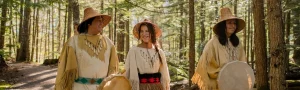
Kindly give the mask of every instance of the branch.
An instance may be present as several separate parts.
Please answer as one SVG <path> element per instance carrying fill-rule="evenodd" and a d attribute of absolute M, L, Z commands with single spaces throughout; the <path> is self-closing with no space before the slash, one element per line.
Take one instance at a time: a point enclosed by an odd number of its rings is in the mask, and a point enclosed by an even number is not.
<path fill-rule="evenodd" d="M 177 13 L 181 13 L 179 12 L 171 12 L 167 13 L 153 10 L 150 10 L 140 6 L 131 2 L 127 0 L 124 0 L 127 2 L 132 5 L 147 11 L 157 13 L 170 14 Z"/>
<path fill-rule="evenodd" d="M 181 2 L 179 3 L 174 3 L 174 4 L 162 7 L 153 7 L 156 8 L 167 8 L 176 7 L 176 6 L 188 3 L 189 2 Z"/>

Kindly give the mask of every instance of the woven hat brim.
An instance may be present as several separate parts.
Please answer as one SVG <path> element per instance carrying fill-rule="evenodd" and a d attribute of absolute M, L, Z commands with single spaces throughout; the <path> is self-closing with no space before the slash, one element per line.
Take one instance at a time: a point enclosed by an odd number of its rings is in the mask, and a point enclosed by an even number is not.
<path fill-rule="evenodd" d="M 237 33 L 244 29 L 246 24 L 245 25 L 245 21 L 242 19 L 236 17 L 232 17 L 230 18 L 224 19 L 219 21 L 218 23 L 214 25 L 213 30 L 213 31 L 216 35 L 217 29 L 217 28 L 220 24 L 221 22 L 232 19 L 236 19 L 237 21 L 237 26 L 238 24 L 236 31 L 237 29 L 236 33 Z"/>
<path fill-rule="evenodd" d="M 144 23 L 148 23 L 153 25 L 151 26 L 154 26 L 155 33 L 156 35 L 155 34 L 156 38 L 159 38 L 161 36 L 162 32 L 162 31 L 157 25 L 147 21 L 142 21 L 144 22 L 141 22 L 135 25 L 133 31 L 133 35 L 134 33 L 135 38 L 139 39 L 139 34 L 138 29 L 139 29 L 141 24 Z"/>

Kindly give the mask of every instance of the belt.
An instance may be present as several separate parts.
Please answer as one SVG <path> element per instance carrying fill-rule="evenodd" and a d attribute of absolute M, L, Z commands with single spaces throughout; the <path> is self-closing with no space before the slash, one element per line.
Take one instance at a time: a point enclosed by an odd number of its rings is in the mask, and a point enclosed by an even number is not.
<path fill-rule="evenodd" d="M 103 78 L 91 78 L 79 77 L 79 78 L 75 80 L 75 82 L 83 84 L 101 84 L 101 83 L 103 80 Z"/>
<path fill-rule="evenodd" d="M 160 81 L 161 73 L 152 73 L 148 74 L 150 73 L 144 74 L 140 74 L 139 72 L 139 77 L 140 83 L 160 83 Z"/>

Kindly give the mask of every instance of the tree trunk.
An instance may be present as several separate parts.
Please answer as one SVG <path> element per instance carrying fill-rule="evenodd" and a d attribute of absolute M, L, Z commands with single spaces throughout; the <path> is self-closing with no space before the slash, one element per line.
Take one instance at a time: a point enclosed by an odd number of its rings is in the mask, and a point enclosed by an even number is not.
<path fill-rule="evenodd" d="M 201 6 L 201 10 L 200 14 L 201 12 L 200 18 L 201 16 L 200 20 L 201 18 L 200 22 L 201 30 L 200 36 L 201 34 L 200 43 L 202 45 L 204 45 L 205 37 L 206 36 L 205 33 L 205 24 L 204 26 L 205 18 L 205 1 L 202 1 L 201 4 L 200 8 Z M 199 54 L 199 58 L 202 54 L 203 49 L 202 49 Z"/>
<path fill-rule="evenodd" d="M 250 14 L 251 9 L 250 6 L 250 2 L 248 2 L 248 13 L 247 17 L 248 15 L 247 19 L 248 25 L 247 23 L 248 26 L 247 27 L 248 33 L 247 38 L 247 42 L 245 43 L 247 43 L 246 47 L 247 45 L 246 54 L 247 61 L 249 61 L 249 60 L 247 60 L 252 58 L 248 58 L 250 57 L 250 47 L 251 49 L 250 44 L 251 33 L 250 30 L 251 32 L 250 25 L 251 25 L 250 20 L 251 22 L 250 17 L 251 17 Z M 249 65 L 251 63 L 252 64 L 251 60 L 250 61 L 250 62 Z"/>
<path fill-rule="evenodd" d="M 184 23 L 183 18 L 181 18 L 180 23 L 181 26 L 180 29 L 179 44 L 179 58 L 182 59 L 184 54 L 183 50 L 184 46 L 184 41 L 183 43 L 184 38 L 183 40 L 184 36 L 184 31 L 183 33 L 184 27 Z M 183 5 L 185 4 L 180 4 L 180 16 L 183 16 L 184 10 Z M 185 1 L 180 0 L 181 2 L 181 3 Z"/>
<path fill-rule="evenodd" d="M 62 32 L 61 23 L 61 3 L 57 3 L 59 4 L 58 9 L 58 25 L 57 29 L 58 35 L 57 37 L 58 41 L 58 46 L 57 51 L 60 52 L 61 48 L 61 42 L 62 44 L 61 39 L 61 30 Z M 61 1 L 62 0 L 60 0 L 60 1 Z M 64 43 L 64 42 L 63 41 L 63 43 Z"/>
<path fill-rule="evenodd" d="M 2 8 L 1 14 L 2 13 L 1 17 L 0 21 L 1 19 L 1 24 L 0 28 L 1 26 L 0 35 L 0 49 L 3 49 L 4 47 L 4 39 L 5 41 L 4 36 L 6 29 L 5 31 L 6 27 L 7 17 L 6 19 L 7 15 L 7 9 L 8 7 L 6 3 L 9 1 L 7 0 L 3 0 L 3 2 L 1 2 L 6 4 L 2 4 L 1 8 Z"/>
<path fill-rule="evenodd" d="M 79 19 L 80 12 L 79 7 L 78 0 L 73 0 L 72 4 L 73 2 L 72 8 L 73 6 L 73 22 L 75 22 L 80 23 L 80 17 Z"/>
<path fill-rule="evenodd" d="M 51 27 L 51 40 L 52 38 L 51 43 L 52 41 L 51 46 L 51 58 L 54 59 L 54 37 L 55 33 L 54 22 L 54 7 L 52 6 L 54 6 L 52 3 L 51 8 L 51 24 L 52 22 Z M 49 30 L 50 30 L 50 29 L 49 28 Z"/>
<path fill-rule="evenodd" d="M 190 37 L 189 44 L 189 68 L 190 66 L 189 73 L 189 86 L 191 86 L 192 85 L 191 80 L 190 80 L 194 73 L 195 65 L 195 35 L 194 30 L 195 32 L 194 21 L 194 0 L 189 0 L 189 27 L 190 25 L 189 30 Z"/>
<path fill-rule="evenodd" d="M 269 34 L 270 42 L 270 53 L 271 57 L 270 62 L 270 89 L 273 90 L 286 90 L 285 72 L 285 68 L 286 66 L 284 58 L 285 54 L 285 50 L 284 37 L 283 35 L 284 33 L 282 29 L 283 25 L 282 17 L 281 0 L 267 0 L 267 4 L 268 22 L 268 27 L 270 31 L 270 36 Z"/>
<path fill-rule="evenodd" d="M 104 11 L 104 0 L 101 0 L 101 7 L 100 5 L 102 11 L 103 9 Z"/>
<path fill-rule="evenodd" d="M 286 24 L 285 29 L 286 27 L 286 31 L 285 40 L 286 38 L 285 43 L 288 45 L 290 45 L 290 39 L 289 41 L 290 32 L 291 22 L 290 24 L 291 18 L 291 14 L 290 16 L 291 12 L 292 11 L 288 11 L 286 14 L 286 23 L 285 21 Z M 285 55 L 286 59 L 286 68 L 288 72 L 289 70 L 289 59 L 290 61 L 289 56 L 289 51 L 291 50 L 286 49 L 286 57 Z M 286 3 L 289 4 L 289 1 L 291 0 L 286 0 Z"/>
<path fill-rule="evenodd" d="M 67 30 L 67 38 L 68 40 L 71 36 L 72 26 L 72 15 L 73 11 L 72 7 L 73 9 L 72 0 L 68 0 L 68 17 Z"/>
<path fill-rule="evenodd" d="M 125 38 L 124 39 L 125 35 L 124 37 L 125 27 L 125 23 L 122 19 L 121 21 L 121 17 L 125 16 L 122 14 L 120 14 L 119 17 L 120 17 L 119 20 L 119 27 L 120 31 L 119 29 L 118 33 L 117 37 L 118 35 L 117 42 L 118 40 L 117 45 L 117 49 L 119 53 L 118 54 L 118 55 L 120 62 L 124 62 L 124 46 L 125 42 L 124 44 Z"/>
<path fill-rule="evenodd" d="M 0 53 L 0 72 L 1 74 L 3 70 L 8 67 L 8 66 L 5 61 L 2 55 Z"/>
<path fill-rule="evenodd" d="M 52 55 L 51 53 L 53 53 L 49 50 L 51 50 L 50 43 L 50 35 L 51 35 L 49 31 L 47 31 L 48 35 L 47 33 L 47 54 L 46 54 L 48 59 L 50 59 Z M 51 12 L 49 8 L 47 13 L 48 15 L 48 23 L 47 23 L 48 25 L 47 29 L 48 28 L 47 30 L 53 31 L 51 29 L 52 25 L 51 27 L 51 13 L 50 15 Z"/>
<path fill-rule="evenodd" d="M 116 7 L 117 3 L 117 0 L 114 0 L 115 6 L 114 11 L 115 9 L 114 14 L 114 35 L 113 33 L 114 40 L 113 41 L 116 46 L 116 41 L 118 40 L 117 37 L 117 29 L 116 31 L 117 27 L 117 5 Z"/>
<path fill-rule="evenodd" d="M 268 81 L 267 64 L 267 60 L 266 39 L 266 32 L 264 18 L 264 4 L 263 0 L 254 0 L 253 3 L 253 8 L 254 26 L 254 46 L 256 70 L 256 86 L 257 90 L 269 90 L 268 85 Z"/>
<path fill-rule="evenodd" d="M 237 18 L 238 16 L 237 11 L 238 1 L 239 0 L 234 0 L 234 13 Z"/>
<path fill-rule="evenodd" d="M 300 45 L 300 20 L 299 22 L 300 14 L 300 10 L 298 9 L 293 9 L 292 11 L 293 13 L 291 14 L 293 14 L 295 19 L 291 22 L 293 22 L 293 29 L 296 41 L 295 39 L 294 43 L 297 47 L 298 46 Z M 296 64 L 299 65 L 300 65 L 300 51 L 299 49 L 295 49 L 294 52 L 293 58 Z"/>
<path fill-rule="evenodd" d="M 243 37 L 244 41 L 243 39 L 244 42 L 243 43 L 246 56 L 247 57 L 247 29 L 248 31 L 247 27 L 245 27 L 243 33 L 243 35 L 244 39 Z M 245 20 L 247 23 L 247 13 L 249 12 L 245 12 Z M 248 65 L 249 63 L 249 62 L 248 58 L 246 58 Z M 245 8 L 245 11 L 247 11 L 247 8 Z"/>
<path fill-rule="evenodd" d="M 69 13 L 68 10 L 69 12 L 68 7 L 68 5 L 66 5 L 65 9 L 66 7 L 65 14 L 65 19 L 64 24 L 66 25 L 64 25 L 63 38 L 63 45 L 66 41 L 66 39 L 68 28 L 67 29 L 68 25 L 68 23 L 67 25 L 68 21 L 68 17 Z"/>
<path fill-rule="evenodd" d="M 254 46 L 254 39 L 253 41 L 254 37 L 254 31 L 252 29 L 252 25 L 251 25 L 253 21 L 252 12 L 252 6 L 251 8 L 251 12 L 249 13 L 251 13 L 249 17 L 250 17 L 250 20 L 249 20 L 251 24 L 249 25 L 250 27 L 249 31 L 250 30 L 251 30 L 250 33 L 251 31 L 250 36 L 250 49 L 249 47 L 250 51 L 251 65 L 251 66 L 254 70 L 255 69 L 254 64 L 255 63 L 254 58 L 254 49 L 253 44 Z M 252 3 L 251 1 L 250 5 L 251 7 Z"/>
<path fill-rule="evenodd" d="M 31 47 L 31 52 L 30 61 L 33 62 L 33 57 L 35 54 L 34 53 L 35 47 L 36 49 L 35 44 L 36 32 L 35 28 L 36 29 L 35 25 L 36 27 L 36 24 L 39 24 L 35 22 L 36 16 L 36 9 L 38 8 L 34 8 L 33 14 L 33 18 L 32 22 L 33 20 L 32 26 L 33 24 L 32 35 L 31 40 L 32 38 L 31 42 L 32 40 Z M 37 3 L 36 0 L 34 0 L 34 3 Z"/>
<path fill-rule="evenodd" d="M 125 53 L 127 53 L 129 51 L 130 45 L 130 33 L 129 28 L 130 30 L 130 25 L 129 16 L 128 19 L 126 21 L 126 33 L 128 33 L 124 35 L 126 35 L 126 49 Z M 128 10 L 129 12 L 129 9 Z M 127 54 L 126 55 L 127 57 Z"/>
<path fill-rule="evenodd" d="M 109 30 L 109 36 L 110 40 L 114 41 L 114 38 L 113 35 L 114 37 L 113 32 L 113 25 L 112 24 L 108 24 Z M 114 10 L 110 9 L 109 8 L 108 13 L 110 16 L 113 16 L 113 11 Z"/>
<path fill-rule="evenodd" d="M 13 23 L 14 21 L 12 20 L 14 19 L 10 20 L 10 26 L 11 26 L 9 30 L 11 32 L 9 34 L 12 36 L 9 36 L 9 46 L 10 44 L 9 49 L 9 56 L 13 57 L 12 56 L 12 52 L 14 52 L 14 46 L 12 45 L 16 45 L 14 43 L 14 38 L 15 40 L 14 35 L 15 37 L 14 33 L 13 29 L 14 31 Z M 10 18 L 14 17 L 13 16 L 13 7 L 8 8 L 10 9 L 10 13 L 8 14 L 10 14 Z M 11 6 L 12 4 L 12 2 L 8 2 L 10 3 Z M 17 30 L 16 28 L 15 30 Z"/>
<path fill-rule="evenodd" d="M 35 20 L 36 24 L 36 27 L 35 25 L 36 31 L 36 46 L 35 44 L 36 48 L 36 52 L 35 55 L 36 53 L 35 59 L 36 57 L 36 62 L 37 62 L 41 61 L 39 59 L 39 54 L 40 56 L 39 51 L 39 9 L 37 9 L 36 14 L 36 22 Z M 39 0 L 36 1 L 39 2 Z"/>
<path fill-rule="evenodd" d="M 19 36 L 20 42 L 19 40 L 20 44 L 20 48 L 17 54 L 17 61 L 28 61 L 29 59 L 28 55 L 29 57 L 29 22 L 31 10 L 30 9 L 30 2 L 31 2 L 30 0 L 26 0 L 25 2 L 25 6 L 24 19 L 22 29 L 20 32 L 20 38 Z"/>

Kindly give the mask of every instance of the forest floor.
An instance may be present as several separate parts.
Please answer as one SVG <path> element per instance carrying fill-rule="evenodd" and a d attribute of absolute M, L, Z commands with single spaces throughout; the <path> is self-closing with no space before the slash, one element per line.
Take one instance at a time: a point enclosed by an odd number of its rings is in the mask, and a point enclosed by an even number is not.
<path fill-rule="evenodd" d="M 57 66 L 55 65 L 43 65 L 39 64 L 21 63 L 8 63 L 9 66 L 10 67 L 5 70 L 6 71 L 0 72 L 0 90 L 7 89 L 13 89 L 32 90 L 53 90 L 54 88 L 54 84 L 57 72 Z M 187 88 L 188 81 L 186 80 L 182 81 L 176 82 L 171 83 L 171 90 L 186 90 L 183 88 Z M 296 87 L 289 87 L 288 90 L 299 90 L 300 86 L 296 85 Z M 299 80 L 295 81 L 297 82 L 298 81 L 299 83 Z M 291 82 L 295 82 L 294 80 Z M 292 81 L 287 81 L 290 82 Z"/>
<path fill-rule="evenodd" d="M 35 64 L 25 63 L 9 63 L 9 68 L 2 73 L 0 73 L 0 90 L 5 89 L 15 89 L 38 90 L 53 90 L 54 88 L 54 84 L 56 76 L 57 68 L 57 66 L 53 65 L 46 66 L 44 65 Z M 2 82 L 2 86 L 1 88 L 1 84 Z M 6 84 L 6 86 L 3 85 Z"/>

